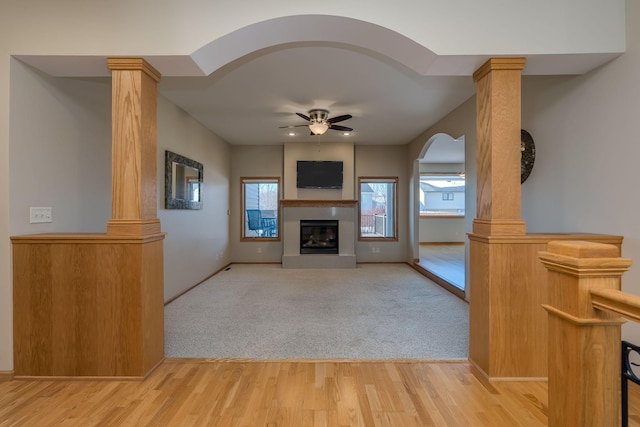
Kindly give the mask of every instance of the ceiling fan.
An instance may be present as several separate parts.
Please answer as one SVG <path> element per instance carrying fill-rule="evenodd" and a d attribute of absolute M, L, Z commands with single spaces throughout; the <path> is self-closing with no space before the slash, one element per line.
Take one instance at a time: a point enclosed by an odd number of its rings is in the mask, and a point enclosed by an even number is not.
<path fill-rule="evenodd" d="M 281 128 L 308 127 L 312 135 L 322 135 L 329 129 L 345 132 L 350 132 L 354 130 L 352 128 L 334 124 L 352 118 L 352 115 L 349 114 L 337 116 L 332 118 L 328 118 L 329 114 L 329 111 L 324 109 L 313 109 L 308 112 L 308 116 L 301 113 L 295 113 L 300 117 L 310 122 L 311 123 L 305 125 L 283 126 L 279 127 Z"/>

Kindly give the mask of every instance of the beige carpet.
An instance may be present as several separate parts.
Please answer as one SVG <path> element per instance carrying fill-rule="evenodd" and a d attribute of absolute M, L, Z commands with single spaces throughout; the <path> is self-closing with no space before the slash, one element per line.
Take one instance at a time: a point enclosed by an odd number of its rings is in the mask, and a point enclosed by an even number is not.
<path fill-rule="evenodd" d="M 427 359 L 466 359 L 468 351 L 468 305 L 421 275 L 406 264 L 361 264 L 355 269 L 283 269 L 278 265 L 255 265 L 235 264 L 166 306 L 165 311 L 165 357 L 281 359 L 285 358 L 334 359 L 387 359 L 404 358 Z"/>

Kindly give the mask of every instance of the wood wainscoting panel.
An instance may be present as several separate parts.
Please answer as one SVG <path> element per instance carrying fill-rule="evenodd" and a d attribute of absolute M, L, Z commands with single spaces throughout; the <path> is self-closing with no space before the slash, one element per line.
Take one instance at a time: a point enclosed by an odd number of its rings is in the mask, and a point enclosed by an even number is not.
<path fill-rule="evenodd" d="M 489 372 L 490 354 L 490 340 L 489 333 L 491 329 L 489 296 L 491 296 L 489 274 L 489 246 L 476 240 L 470 239 L 470 256 L 469 269 L 470 286 L 468 290 L 470 303 L 469 306 L 469 360 L 485 373 Z"/>
<path fill-rule="evenodd" d="M 521 236 L 483 236 L 470 234 L 470 297 L 469 360 L 491 379 L 545 379 L 548 374 L 547 354 L 548 350 L 548 315 L 541 305 L 549 303 L 548 270 L 538 260 L 538 252 L 547 250 L 548 242 L 559 240 L 579 240 L 613 244 L 620 250 L 623 237 L 591 234 L 529 234 Z"/>
<path fill-rule="evenodd" d="M 159 240 L 142 246 L 142 264 L 141 297 L 143 313 L 141 318 L 142 336 L 142 371 L 147 373 L 154 369 L 160 361 L 164 359 L 164 278 L 163 255 L 163 242 Z"/>
<path fill-rule="evenodd" d="M 14 360 L 16 376 L 116 376 L 143 377 L 163 359 L 164 348 L 162 235 L 149 238 L 116 239 L 103 235 L 70 236 L 66 235 L 46 235 L 39 239 L 35 236 L 13 236 L 14 310 Z M 67 242 L 66 237 L 74 242 Z"/>

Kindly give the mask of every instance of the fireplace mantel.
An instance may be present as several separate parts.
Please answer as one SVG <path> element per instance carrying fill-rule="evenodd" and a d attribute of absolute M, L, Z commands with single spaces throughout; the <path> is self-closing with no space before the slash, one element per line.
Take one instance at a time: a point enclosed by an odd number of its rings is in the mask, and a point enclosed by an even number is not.
<path fill-rule="evenodd" d="M 280 202 L 282 207 L 356 207 L 358 200 L 341 199 L 337 200 L 323 199 L 282 199 Z"/>

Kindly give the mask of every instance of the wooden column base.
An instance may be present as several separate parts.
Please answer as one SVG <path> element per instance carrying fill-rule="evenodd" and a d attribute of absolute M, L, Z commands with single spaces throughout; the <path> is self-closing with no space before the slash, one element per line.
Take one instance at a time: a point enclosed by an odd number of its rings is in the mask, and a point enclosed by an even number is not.
<path fill-rule="evenodd" d="M 155 218 L 156 219 L 144 220 L 126 220 L 110 219 L 107 223 L 107 234 L 117 236 L 145 236 L 159 234 L 161 233 L 161 225 L 159 219 Z"/>
<path fill-rule="evenodd" d="M 522 220 L 514 220 L 480 219 L 476 218 L 473 222 L 473 233 L 475 234 L 488 236 L 497 235 L 524 235 L 526 232 L 526 223 Z"/>

